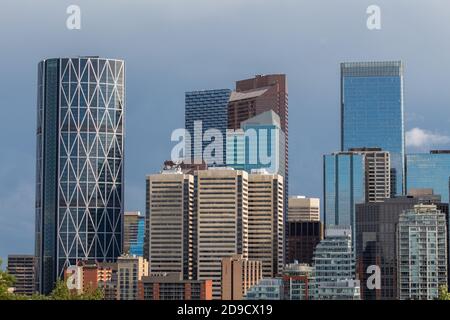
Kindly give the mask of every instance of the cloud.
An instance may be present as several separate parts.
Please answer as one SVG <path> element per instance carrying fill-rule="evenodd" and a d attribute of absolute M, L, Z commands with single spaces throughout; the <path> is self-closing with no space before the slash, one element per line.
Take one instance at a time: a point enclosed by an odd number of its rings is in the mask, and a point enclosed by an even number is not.
<path fill-rule="evenodd" d="M 419 128 L 416 127 L 406 132 L 406 146 L 416 148 L 423 148 L 431 146 L 440 145 L 450 144 L 450 136 L 443 135 Z"/>

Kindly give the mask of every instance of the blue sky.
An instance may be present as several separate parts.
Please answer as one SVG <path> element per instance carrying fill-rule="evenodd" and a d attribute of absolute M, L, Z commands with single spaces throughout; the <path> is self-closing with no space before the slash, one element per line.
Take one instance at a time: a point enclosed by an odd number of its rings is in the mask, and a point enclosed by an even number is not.
<path fill-rule="evenodd" d="M 0 143 L 2 151 L 0 159 L 0 258 L 12 253 L 32 253 L 34 249 L 34 192 L 35 170 L 36 82 L 37 63 L 44 58 L 64 56 L 93 55 L 125 59 L 127 72 L 126 159 L 126 210 L 145 210 L 145 175 L 159 171 L 174 144 L 170 140 L 171 131 L 184 125 L 184 91 L 214 88 L 233 88 L 235 80 L 251 77 L 256 74 L 287 73 L 289 88 L 290 168 L 291 194 L 321 196 L 322 154 L 339 149 L 339 63 L 344 61 L 383 60 L 403 60 L 405 64 L 405 126 L 408 131 L 409 151 L 426 151 L 430 148 L 450 148 L 450 94 L 448 77 L 450 69 L 450 4 L 447 0 L 266 0 L 69 0 L 39 0 L 16 0 L 1 2 L 0 7 Z M 370 31 L 366 28 L 366 8 L 373 3 L 381 7 L 382 30 Z M 81 7 L 81 30 L 67 30 L 66 25 L 66 9 L 71 3 Z"/>

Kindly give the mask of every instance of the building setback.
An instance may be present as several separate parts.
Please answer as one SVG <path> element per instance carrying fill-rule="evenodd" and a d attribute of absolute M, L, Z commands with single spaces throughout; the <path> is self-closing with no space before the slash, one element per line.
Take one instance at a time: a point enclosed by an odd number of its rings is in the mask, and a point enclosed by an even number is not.
<path fill-rule="evenodd" d="M 51 292 L 57 279 L 62 278 L 67 267 L 76 264 L 78 260 L 88 259 L 114 262 L 122 252 L 123 180 L 123 166 L 124 134 L 123 125 L 125 101 L 125 69 L 123 60 L 104 59 L 96 57 L 46 59 L 40 62 L 38 68 L 36 208 L 36 246 L 35 253 L 38 259 L 38 279 L 41 293 L 47 294 Z"/>
<path fill-rule="evenodd" d="M 14 289 L 14 294 L 25 295 L 32 295 L 36 293 L 37 285 L 35 280 L 36 274 L 36 257 L 32 255 L 9 255 L 8 258 L 7 268 L 7 272 L 15 278 Z"/>
<path fill-rule="evenodd" d="M 447 237 L 446 218 L 444 214 L 439 211 L 435 205 L 428 205 L 420 204 L 415 205 L 413 209 L 406 210 L 400 215 L 397 230 L 397 249 L 398 271 L 398 294 L 400 300 L 433 300 L 438 298 L 440 286 L 447 285 Z"/>

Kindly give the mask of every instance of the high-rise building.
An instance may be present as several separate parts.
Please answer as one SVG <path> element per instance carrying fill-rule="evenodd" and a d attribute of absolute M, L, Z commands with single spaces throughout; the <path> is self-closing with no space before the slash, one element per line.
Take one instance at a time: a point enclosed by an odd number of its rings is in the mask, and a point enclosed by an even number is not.
<path fill-rule="evenodd" d="M 286 225 L 289 189 L 288 159 L 288 93 L 287 78 L 285 74 L 272 74 L 268 75 L 257 75 L 253 78 L 237 81 L 235 91 L 231 94 L 228 109 L 228 128 L 236 130 L 242 127 L 244 121 L 271 110 L 277 114 L 279 118 L 281 130 L 283 135 L 279 137 L 280 146 L 279 151 L 284 152 L 284 156 L 280 156 L 281 161 L 285 161 L 279 165 L 280 173 L 284 179 L 285 200 L 284 203 L 284 222 Z M 285 231 L 287 233 L 287 225 Z"/>
<path fill-rule="evenodd" d="M 356 277 L 355 268 L 355 257 L 353 248 L 352 233 L 349 227 L 345 226 L 329 226 L 326 230 L 325 239 L 320 242 L 317 246 L 314 253 L 313 262 L 314 271 L 313 272 L 314 282 L 312 287 L 314 299 L 325 300 L 356 300 L 360 298 L 360 292 L 359 283 L 355 281 Z"/>
<path fill-rule="evenodd" d="M 245 171 L 215 168 L 213 169 L 197 171 L 195 177 L 196 197 L 194 206 L 196 210 L 197 222 L 197 280 L 213 280 L 213 299 L 221 299 L 221 269 L 222 259 L 240 253 L 244 259 L 248 258 L 249 249 L 248 242 L 249 232 L 248 209 L 248 175 Z"/>
<path fill-rule="evenodd" d="M 312 221 L 320 221 L 320 198 L 308 198 L 304 196 L 289 196 L 288 214 L 289 218 L 288 217 L 288 222 L 296 222 L 303 221 L 307 222 Z"/>
<path fill-rule="evenodd" d="M 245 296 L 249 288 L 257 284 L 262 278 L 262 265 L 261 261 L 244 259 L 241 255 L 233 255 L 235 256 L 227 257 L 222 259 L 221 286 L 222 284 L 222 300 L 242 300 Z"/>
<path fill-rule="evenodd" d="M 227 135 L 227 166 L 240 170 L 244 170 L 250 172 L 255 169 L 264 169 L 270 173 L 285 176 L 285 135 L 281 128 L 280 118 L 273 110 L 269 110 L 242 122 L 241 129 L 235 130 L 230 129 Z"/>
<path fill-rule="evenodd" d="M 186 140 L 185 148 L 190 151 L 185 153 L 185 161 L 189 163 L 195 163 L 200 164 L 204 162 L 208 165 L 224 166 L 226 159 L 226 133 L 228 122 L 228 104 L 232 90 L 226 89 L 194 91 L 185 93 L 185 127 L 190 136 L 190 141 Z M 221 153 L 216 149 L 214 154 L 205 151 L 212 139 L 211 135 L 220 135 L 221 141 L 214 141 L 222 145 Z"/>
<path fill-rule="evenodd" d="M 145 217 L 138 211 L 136 212 L 124 212 L 124 219 L 123 240 L 124 238 L 123 251 L 124 253 L 132 255 L 143 256 L 144 246 L 145 222 Z"/>
<path fill-rule="evenodd" d="M 46 59 L 40 62 L 38 68 L 37 142 L 36 221 L 36 255 L 38 259 L 38 278 L 41 293 L 49 293 L 53 288 L 56 280 L 63 277 L 66 268 L 81 259 L 90 259 L 100 261 L 115 261 L 122 251 L 123 179 L 123 124 L 125 100 L 125 70 L 123 61 L 96 57 Z"/>
<path fill-rule="evenodd" d="M 117 258 L 117 276 L 118 280 L 117 287 L 117 300 L 137 300 L 139 295 L 138 283 L 144 276 L 148 276 L 149 268 L 149 263 L 143 257 L 124 255 Z"/>
<path fill-rule="evenodd" d="M 181 273 L 184 279 L 196 279 L 195 260 L 196 245 L 194 246 L 194 238 L 196 225 L 194 219 L 194 177 L 188 174 L 184 174 L 178 169 L 171 170 L 163 170 L 162 173 L 151 175 L 147 177 L 147 222 L 146 243 L 148 250 L 145 255 L 150 263 L 150 273 Z"/>
<path fill-rule="evenodd" d="M 139 300 L 173 300 L 177 301 L 188 300 L 212 300 L 212 280 L 206 280 L 201 281 L 195 280 L 185 280 L 179 273 L 158 273 L 145 276 L 139 282 Z"/>
<path fill-rule="evenodd" d="M 391 190 L 392 182 L 396 180 L 391 178 L 391 174 L 390 157 L 389 152 L 381 150 L 380 148 L 351 148 L 350 151 L 353 152 L 363 154 L 365 159 L 365 192 L 366 202 L 378 202 L 395 195 L 390 192 Z"/>
<path fill-rule="evenodd" d="M 447 239 L 446 235 L 447 231 L 445 215 L 439 211 L 435 205 L 424 204 L 414 205 L 414 209 L 407 210 L 400 215 L 397 230 L 398 289 L 399 299 L 404 300 L 432 300 L 438 298 L 439 294 L 439 287 L 447 284 Z"/>
<path fill-rule="evenodd" d="M 14 293 L 22 295 L 32 295 L 36 293 L 37 285 L 35 280 L 36 274 L 36 257 L 32 255 L 9 255 L 7 263 L 7 270 L 10 275 L 14 276 L 15 280 L 14 287 Z"/>
<path fill-rule="evenodd" d="M 405 192 L 404 183 L 405 167 L 404 163 L 405 145 L 404 139 L 403 64 L 399 61 L 387 61 L 385 62 L 350 62 L 341 64 L 341 151 L 347 151 L 351 148 L 376 147 L 389 152 L 392 172 L 391 176 L 395 181 L 395 190 L 391 190 L 392 194 L 401 194 Z"/>
<path fill-rule="evenodd" d="M 448 204 L 442 203 L 438 195 L 434 195 L 427 190 L 415 190 L 413 195 L 386 199 L 382 202 L 358 204 L 356 206 L 356 227 L 357 225 L 356 240 L 357 272 L 361 283 L 361 295 L 364 300 L 394 300 L 398 298 L 397 291 L 397 278 L 396 229 L 400 215 L 403 211 L 412 209 L 418 203 L 434 204 L 443 212 L 448 213 Z M 368 279 L 374 271 L 368 272 L 370 266 L 378 266 L 381 272 L 380 282 L 381 288 L 369 289 L 366 285 Z"/>
<path fill-rule="evenodd" d="M 288 246 L 286 259 L 288 263 L 292 263 L 297 262 L 301 264 L 312 264 L 314 251 L 317 245 L 324 237 L 324 227 L 321 221 L 300 221 L 296 222 L 288 222 L 288 227 L 287 244 Z"/>
<path fill-rule="evenodd" d="M 364 154 L 352 152 L 339 152 L 329 155 L 324 155 L 324 219 L 325 229 L 329 226 L 335 225 L 350 226 L 354 236 L 355 228 L 355 204 L 365 202 L 365 158 Z"/>
<path fill-rule="evenodd" d="M 428 154 L 424 153 L 414 154 L 406 154 L 406 187 L 408 194 L 411 189 L 421 189 L 426 188 L 433 189 L 434 193 L 441 195 L 443 202 L 449 202 L 449 189 L 450 167 L 450 150 L 433 150 Z"/>
<path fill-rule="evenodd" d="M 277 174 L 268 174 L 263 171 L 253 171 L 248 177 L 248 257 L 252 260 L 257 260 L 262 262 L 262 267 L 263 277 L 273 277 L 281 273 L 284 261 L 284 233 L 283 214 L 284 200 L 283 177 Z"/>

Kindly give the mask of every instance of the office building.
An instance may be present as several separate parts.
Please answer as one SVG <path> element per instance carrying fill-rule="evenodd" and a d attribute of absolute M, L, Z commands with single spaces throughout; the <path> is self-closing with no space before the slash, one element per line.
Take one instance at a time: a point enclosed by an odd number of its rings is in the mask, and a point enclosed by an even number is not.
<path fill-rule="evenodd" d="M 117 258 L 117 276 L 118 280 L 117 287 L 117 300 L 138 300 L 138 283 L 144 276 L 148 276 L 149 268 L 149 263 L 143 257 L 124 255 Z"/>
<path fill-rule="evenodd" d="M 15 278 L 14 289 L 14 294 L 25 295 L 32 295 L 36 293 L 37 285 L 35 280 L 36 274 L 36 257 L 32 255 L 9 255 L 7 263 L 7 272 Z"/>
<path fill-rule="evenodd" d="M 378 202 L 396 195 L 391 193 L 391 187 L 395 179 L 391 179 L 391 174 L 390 157 L 389 152 L 381 150 L 380 148 L 352 148 L 348 151 L 363 154 L 365 159 L 365 195 L 366 199 L 365 202 Z"/>
<path fill-rule="evenodd" d="M 191 163 L 202 164 L 204 161 L 207 165 L 216 166 L 224 166 L 226 158 L 226 131 L 228 124 L 228 104 L 232 90 L 226 89 L 219 89 L 217 90 L 210 90 L 186 92 L 185 97 L 185 128 L 189 134 L 189 140 L 186 140 L 186 146 L 185 163 Z M 210 154 L 207 148 L 211 141 L 211 134 L 216 135 L 216 139 L 221 141 L 215 140 L 222 148 L 220 151 L 216 149 L 216 154 Z"/>
<path fill-rule="evenodd" d="M 289 264 L 284 267 L 282 278 L 284 283 L 284 290 L 285 288 L 284 296 L 286 300 L 307 300 L 311 299 L 310 287 L 310 283 L 312 282 L 313 273 L 313 269 L 310 265 L 306 264 L 301 264 L 296 262 Z"/>
<path fill-rule="evenodd" d="M 400 215 L 403 211 L 412 209 L 415 205 L 420 203 L 429 204 L 434 204 L 443 212 L 448 212 L 448 204 L 441 202 L 439 195 L 433 195 L 430 190 L 415 190 L 412 195 L 387 199 L 382 202 L 374 203 L 356 204 L 356 217 L 357 233 L 356 245 L 357 271 L 361 284 L 361 295 L 363 300 L 394 300 L 398 299 L 397 290 L 397 267 L 396 242 L 396 225 L 398 224 Z M 369 267 L 374 265 L 380 267 L 381 277 L 380 288 L 369 289 L 366 284 L 368 279 L 374 272 L 367 272 Z"/>
<path fill-rule="evenodd" d="M 288 222 L 311 221 L 320 221 L 320 198 L 308 198 L 304 196 L 290 196 L 288 206 Z"/>
<path fill-rule="evenodd" d="M 245 300 L 285 300 L 284 292 L 285 292 L 283 279 L 279 278 L 266 278 L 261 280 L 258 284 L 252 287 L 248 290 L 246 295 Z"/>
<path fill-rule="evenodd" d="M 139 211 L 135 212 L 124 212 L 124 223 L 123 236 L 124 240 L 123 249 L 124 253 L 132 255 L 143 256 L 144 246 L 145 224 L 145 217 Z"/>
<path fill-rule="evenodd" d="M 301 264 L 312 264 L 314 250 L 319 242 L 324 239 L 324 227 L 322 222 L 318 221 L 299 221 L 297 222 L 288 222 L 288 227 L 287 244 L 288 246 L 286 259 L 288 263 L 293 263 L 296 261 Z"/>
<path fill-rule="evenodd" d="M 313 272 L 314 282 L 312 287 L 314 299 L 327 300 L 356 300 L 360 298 L 360 292 L 359 283 L 355 281 L 356 277 L 355 268 L 355 258 L 353 249 L 352 234 L 350 227 L 344 226 L 329 226 L 326 230 L 325 239 L 320 242 L 317 246 L 314 253 L 313 262 L 314 271 Z"/>
<path fill-rule="evenodd" d="M 355 204 L 365 202 L 365 157 L 363 153 L 349 152 L 338 152 L 324 156 L 324 219 L 325 229 L 329 226 L 338 225 L 351 226 L 353 234 L 355 231 Z"/>
<path fill-rule="evenodd" d="M 284 200 L 283 177 L 276 174 L 268 174 L 263 171 L 253 171 L 248 177 L 248 257 L 252 260 L 257 260 L 262 262 L 262 267 L 263 277 L 273 277 L 281 273 L 284 262 L 284 233 L 283 214 Z"/>
<path fill-rule="evenodd" d="M 159 174 L 151 175 L 147 177 L 147 204 L 146 215 L 147 219 L 146 242 L 146 247 L 148 250 L 145 255 L 150 263 L 150 273 L 178 273 L 182 274 L 184 279 L 196 279 L 195 260 L 196 245 L 194 246 L 194 238 L 196 230 L 196 225 L 194 219 L 194 176 L 182 173 L 179 167 L 175 167 L 171 169 L 167 168 Z"/>
<path fill-rule="evenodd" d="M 38 64 L 37 132 L 36 231 L 36 255 L 38 259 L 38 281 L 40 285 L 39 292 L 46 294 L 51 292 L 57 279 L 64 277 L 64 270 L 79 260 L 88 259 L 100 261 L 115 261 L 122 251 L 123 179 L 123 124 L 125 100 L 124 86 L 125 72 L 124 61 L 95 57 L 45 59 Z"/>
<path fill-rule="evenodd" d="M 195 202 L 197 225 L 197 280 L 213 280 L 213 299 L 221 299 L 221 275 L 222 259 L 237 254 L 241 254 L 245 260 L 249 256 L 249 226 L 248 213 L 249 209 L 248 198 L 248 175 L 245 171 L 215 168 L 213 169 L 197 171 L 195 177 L 196 197 Z"/>
<path fill-rule="evenodd" d="M 193 280 L 184 280 L 180 273 L 156 273 L 145 276 L 139 281 L 139 300 L 173 300 L 177 301 L 188 300 L 212 300 L 212 280 L 206 280 L 201 281 Z"/>
<path fill-rule="evenodd" d="M 242 300 L 246 294 L 248 289 L 258 283 L 262 278 L 262 265 L 261 261 L 244 259 L 241 255 L 234 255 L 234 256 L 223 258 L 222 261 L 221 282 L 222 288 L 222 300 Z"/>
<path fill-rule="evenodd" d="M 437 299 L 439 295 L 439 287 L 447 284 L 447 239 L 446 235 L 447 231 L 445 215 L 439 211 L 435 205 L 424 204 L 414 205 L 414 208 L 405 211 L 400 215 L 397 230 L 398 289 L 399 299 L 404 300 L 430 300 Z"/>
<path fill-rule="evenodd" d="M 390 153 L 391 175 L 394 180 L 392 194 L 401 194 L 405 192 L 404 184 L 405 168 L 404 159 L 405 151 L 404 132 L 403 65 L 401 61 L 385 61 L 381 62 L 350 62 L 341 64 L 341 151 L 347 151 L 352 148 L 376 147 Z"/>
<path fill-rule="evenodd" d="M 449 202 L 449 189 L 450 167 L 450 150 L 433 150 L 428 154 L 424 153 L 412 154 L 406 154 L 406 165 L 407 169 L 406 178 L 406 186 L 408 193 L 412 189 L 421 189 L 426 188 L 433 189 L 434 193 L 442 196 L 442 202 Z"/>

